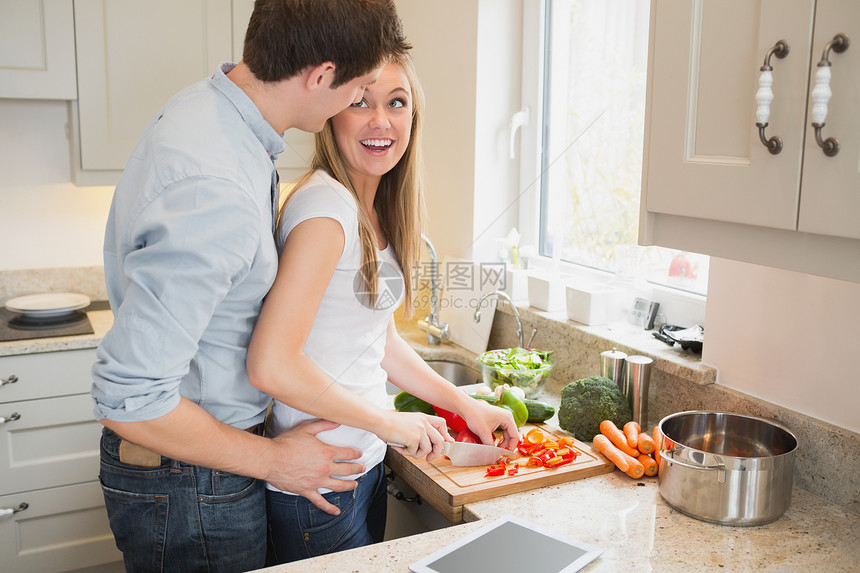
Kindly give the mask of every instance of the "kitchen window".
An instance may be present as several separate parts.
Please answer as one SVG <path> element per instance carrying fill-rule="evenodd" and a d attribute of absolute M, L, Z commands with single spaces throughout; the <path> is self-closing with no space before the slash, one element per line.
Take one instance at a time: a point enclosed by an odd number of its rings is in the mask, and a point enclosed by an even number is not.
<path fill-rule="evenodd" d="M 538 200 L 520 206 L 521 244 L 533 244 L 545 262 L 559 250 L 566 272 L 592 275 L 605 282 L 622 275 L 631 276 L 653 288 L 653 300 L 663 299 L 662 305 L 671 304 L 668 299 L 681 298 L 703 308 L 707 287 L 708 257 L 659 247 L 637 247 L 644 124 L 650 3 L 639 0 L 525 0 L 524 15 L 523 103 L 530 117 L 522 129 L 521 185 L 539 186 Z M 702 311 L 672 320 L 703 321 Z"/>

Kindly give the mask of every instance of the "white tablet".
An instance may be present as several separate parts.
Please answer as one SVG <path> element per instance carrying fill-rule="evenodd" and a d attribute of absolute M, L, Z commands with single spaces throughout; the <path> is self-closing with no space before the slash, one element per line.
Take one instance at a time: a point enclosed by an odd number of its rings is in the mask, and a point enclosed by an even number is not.
<path fill-rule="evenodd" d="M 571 573 L 579 570 L 599 556 L 602 550 L 586 544 L 570 540 L 513 516 L 505 516 L 408 566 L 413 573 L 458 573 L 480 571 L 513 571 L 535 573 Z"/>

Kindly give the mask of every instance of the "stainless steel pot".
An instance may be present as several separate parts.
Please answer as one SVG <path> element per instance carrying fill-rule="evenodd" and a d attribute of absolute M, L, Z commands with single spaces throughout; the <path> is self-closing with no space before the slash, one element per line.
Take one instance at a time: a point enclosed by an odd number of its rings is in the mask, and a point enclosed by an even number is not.
<path fill-rule="evenodd" d="M 701 520 L 725 525 L 742 526 L 762 525 L 778 519 L 787 509 L 790 503 L 793 482 L 794 460 L 799 443 L 792 432 L 773 420 L 738 414 L 702 411 L 688 411 L 665 416 L 658 425 L 660 458 L 658 480 L 660 493 L 667 503 L 682 513 Z"/>

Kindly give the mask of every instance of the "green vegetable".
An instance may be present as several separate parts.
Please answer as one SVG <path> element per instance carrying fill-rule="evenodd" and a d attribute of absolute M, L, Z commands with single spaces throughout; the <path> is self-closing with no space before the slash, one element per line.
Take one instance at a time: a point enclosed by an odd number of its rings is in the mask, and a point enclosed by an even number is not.
<path fill-rule="evenodd" d="M 558 417 L 560 427 L 582 440 L 592 440 L 594 436 L 600 433 L 599 425 L 602 420 L 612 420 L 619 428 L 632 419 L 630 407 L 613 381 L 605 377 L 593 376 L 569 383 L 562 391 Z"/>
<path fill-rule="evenodd" d="M 418 412 L 432 415 L 436 415 L 432 406 L 419 398 L 404 391 L 402 391 L 396 395 L 394 402 L 395 410 L 399 412 Z"/>
<path fill-rule="evenodd" d="M 536 394 L 545 378 L 548 377 L 554 363 L 550 361 L 551 351 L 540 351 L 522 348 L 511 348 L 488 351 L 478 357 L 478 361 L 482 366 L 485 382 L 492 388 L 505 384 L 522 388 L 528 398 Z"/>
<path fill-rule="evenodd" d="M 509 390 L 505 390 L 501 396 L 501 407 L 508 409 L 512 412 L 516 425 L 518 428 L 525 424 L 528 419 L 528 409 L 522 399 Z"/>
<path fill-rule="evenodd" d="M 540 401 L 528 399 L 522 399 L 523 403 L 527 406 L 528 414 L 527 421 L 532 423 L 543 422 L 551 418 L 555 413 L 555 408 L 551 405 Z M 474 398 L 483 400 L 494 405 L 499 405 L 500 398 L 493 395 L 486 395 L 470 394 Z"/>

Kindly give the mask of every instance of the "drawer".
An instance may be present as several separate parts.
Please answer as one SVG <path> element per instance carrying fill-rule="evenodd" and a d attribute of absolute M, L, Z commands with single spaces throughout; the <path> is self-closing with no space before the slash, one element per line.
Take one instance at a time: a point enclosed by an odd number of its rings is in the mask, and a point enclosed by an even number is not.
<path fill-rule="evenodd" d="M 28 509 L 9 515 L 0 517 L 0 570 L 20 573 L 54 573 L 121 561 L 121 553 L 116 549 L 106 513 L 101 487 L 98 480 L 86 483 L 77 484 L 4 496 L 0 496 L 0 509 L 14 508 L 25 502 Z"/>
<path fill-rule="evenodd" d="M 17 419 L 0 424 L 0 495 L 79 482 L 86 482 L 98 478 L 100 439 L 102 426 L 93 418 L 90 394 L 0 404 L 0 416 L 7 417 L 17 413 Z"/>
<path fill-rule="evenodd" d="M 85 393 L 89 393 L 92 385 L 91 369 L 96 360 L 96 349 L 83 349 L 66 351 L 0 357 L 0 380 L 7 380 L 13 376 L 17 378 L 17 382 L 4 384 L 0 388 L 0 403 Z"/>

